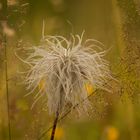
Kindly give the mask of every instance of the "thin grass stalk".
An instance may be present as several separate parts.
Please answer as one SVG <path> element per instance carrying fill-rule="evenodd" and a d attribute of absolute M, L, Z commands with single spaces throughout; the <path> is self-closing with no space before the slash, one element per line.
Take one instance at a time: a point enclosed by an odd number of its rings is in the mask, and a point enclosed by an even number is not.
<path fill-rule="evenodd" d="M 8 86 L 9 88 L 8 83 L 8 71 L 7 56 L 7 42 L 6 35 L 7 34 L 3 33 L 3 44 L 4 48 L 5 60 L 5 76 L 6 86 L 5 84 L 6 90 L 6 94 L 7 108 L 8 123 L 8 134 L 9 140 L 11 140 L 11 126 L 10 115 L 10 111 L 9 96 L 9 90 Z M 4 22 L 2 21 L 6 22 L 7 20 L 7 0 L 2 0 L 2 7 L 3 9 L 2 10 L 3 16 L 1 20 L 3 20 L 0 22 Z"/>
<path fill-rule="evenodd" d="M 9 90 L 8 79 L 8 75 L 7 62 L 7 50 L 6 46 L 7 40 L 6 42 L 6 37 L 4 34 L 4 41 L 5 55 L 5 72 L 6 86 L 6 94 L 7 108 L 8 122 L 8 130 L 9 140 L 11 140 L 11 127 L 10 114 L 10 109 L 9 96 Z"/>

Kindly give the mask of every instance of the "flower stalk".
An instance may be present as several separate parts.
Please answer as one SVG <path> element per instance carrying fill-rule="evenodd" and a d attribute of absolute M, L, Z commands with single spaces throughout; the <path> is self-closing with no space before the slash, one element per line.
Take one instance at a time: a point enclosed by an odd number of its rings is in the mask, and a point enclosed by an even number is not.
<path fill-rule="evenodd" d="M 5 32 L 3 32 L 3 37 L 2 35 L 3 39 L 3 43 L 4 49 L 5 59 L 4 63 L 5 61 L 5 79 L 6 85 L 5 83 L 6 93 L 7 108 L 8 123 L 8 134 L 9 140 L 11 140 L 11 129 L 10 114 L 10 110 L 9 99 L 9 95 L 8 80 L 8 72 L 7 57 L 7 40 Z M 1 5 L 2 3 L 2 8 L 0 12 L 2 12 L 2 16 L 0 18 L 0 22 L 1 26 L 2 24 L 7 22 L 7 0 L 2 0 Z"/>
<path fill-rule="evenodd" d="M 52 129 L 51 136 L 50 140 L 54 140 L 55 134 L 56 129 L 59 118 L 59 108 L 56 113 L 55 119 L 53 125 Z"/>

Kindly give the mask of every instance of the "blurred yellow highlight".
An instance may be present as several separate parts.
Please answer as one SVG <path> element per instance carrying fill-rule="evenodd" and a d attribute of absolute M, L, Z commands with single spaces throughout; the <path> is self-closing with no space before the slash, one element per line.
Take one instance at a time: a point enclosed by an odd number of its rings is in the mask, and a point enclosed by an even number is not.
<path fill-rule="evenodd" d="M 55 133 L 55 139 L 57 140 L 61 140 L 63 138 L 64 134 L 64 129 L 60 127 L 57 127 Z M 48 134 L 50 138 L 52 130 L 52 128 L 51 131 L 50 130 Z"/>
<path fill-rule="evenodd" d="M 107 127 L 107 140 L 118 140 L 119 136 L 119 131 L 117 130 L 118 129 L 112 126 L 108 126 L 110 127 Z"/>
<path fill-rule="evenodd" d="M 42 79 L 39 84 L 38 86 L 39 90 L 45 90 L 45 84 L 46 86 L 45 82 L 45 81 L 46 80 Z"/>
<path fill-rule="evenodd" d="M 86 83 L 85 86 L 86 90 L 88 95 L 91 95 L 94 91 L 94 89 L 92 85 L 88 83 Z"/>
<path fill-rule="evenodd" d="M 91 95 L 94 91 L 94 89 L 92 85 L 88 83 L 85 83 L 85 87 L 88 95 Z M 45 84 L 46 86 L 45 82 L 45 81 L 46 80 L 42 79 L 39 84 L 38 86 L 39 90 L 45 90 Z"/>

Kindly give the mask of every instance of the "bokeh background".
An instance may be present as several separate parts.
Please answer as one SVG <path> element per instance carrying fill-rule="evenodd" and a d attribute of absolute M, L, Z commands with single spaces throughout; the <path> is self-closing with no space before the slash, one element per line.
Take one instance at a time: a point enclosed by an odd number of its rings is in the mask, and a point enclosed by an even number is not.
<path fill-rule="evenodd" d="M 6 0 L 0 0 L 0 140 L 13 140 L 39 140 L 40 135 L 42 140 L 47 140 L 50 136 L 50 131 L 47 131 L 52 125 L 53 123 L 54 116 L 49 116 L 47 111 L 42 105 L 41 101 L 38 101 L 32 110 L 30 109 L 34 100 L 34 92 L 31 96 L 23 97 L 28 92 L 23 84 L 21 84 L 21 78 L 18 72 L 24 69 L 23 65 L 15 55 L 16 50 L 25 46 L 38 45 L 42 37 L 42 32 L 43 20 L 45 27 L 44 34 L 59 35 L 63 35 L 68 38 L 71 33 L 76 34 L 80 34 L 85 30 L 84 39 L 93 38 L 103 42 L 105 50 L 109 49 L 106 58 L 110 63 L 110 68 L 117 81 L 108 81 L 107 85 L 112 92 L 110 93 L 105 91 L 97 90 L 90 98 L 93 104 L 93 109 L 88 117 L 81 116 L 77 116 L 74 110 L 63 118 L 59 123 L 56 132 L 56 140 L 140 140 L 140 1 L 138 0 Z M 24 50 L 19 53 L 24 57 Z M 47 132 L 42 136 L 45 131 Z"/>

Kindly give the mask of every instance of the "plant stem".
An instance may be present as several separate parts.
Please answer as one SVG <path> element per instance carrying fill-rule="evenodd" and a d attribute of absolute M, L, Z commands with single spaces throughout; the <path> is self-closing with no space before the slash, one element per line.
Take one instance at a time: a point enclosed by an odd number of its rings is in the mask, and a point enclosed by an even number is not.
<path fill-rule="evenodd" d="M 11 129 L 10 116 L 10 110 L 9 105 L 10 107 L 9 102 L 9 94 L 8 81 L 8 76 L 7 63 L 7 54 L 6 41 L 6 36 L 4 36 L 4 41 L 5 55 L 5 72 L 6 86 L 6 93 L 7 107 L 8 121 L 8 130 L 9 140 L 11 140 Z"/>
<path fill-rule="evenodd" d="M 55 132 L 56 132 L 56 128 L 59 117 L 59 108 L 56 113 L 55 119 L 53 125 L 51 136 L 50 140 L 54 140 Z"/>
<path fill-rule="evenodd" d="M 8 80 L 8 72 L 7 57 L 7 44 L 6 35 L 7 34 L 3 33 L 3 44 L 4 48 L 5 60 L 5 77 L 6 85 L 5 83 L 6 90 L 6 94 L 7 108 L 8 123 L 8 132 L 9 140 L 11 140 L 11 130 L 10 115 L 9 100 L 9 95 Z M 4 21 L 6 24 L 7 20 L 7 0 L 3 0 L 1 1 L 2 7 L 2 9 L 0 11 L 2 14 L 0 18 L 0 21 L 2 25 Z"/>

